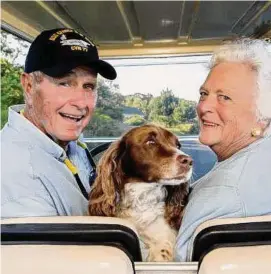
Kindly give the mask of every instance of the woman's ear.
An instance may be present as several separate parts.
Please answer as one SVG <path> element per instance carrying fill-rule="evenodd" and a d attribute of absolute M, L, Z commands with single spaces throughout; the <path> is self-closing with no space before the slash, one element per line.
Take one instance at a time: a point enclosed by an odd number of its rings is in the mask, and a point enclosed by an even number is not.
<path fill-rule="evenodd" d="M 264 136 L 264 132 L 266 128 L 270 125 L 271 120 L 269 119 L 260 119 L 255 127 L 251 129 L 251 136 L 257 138 L 262 137 Z"/>

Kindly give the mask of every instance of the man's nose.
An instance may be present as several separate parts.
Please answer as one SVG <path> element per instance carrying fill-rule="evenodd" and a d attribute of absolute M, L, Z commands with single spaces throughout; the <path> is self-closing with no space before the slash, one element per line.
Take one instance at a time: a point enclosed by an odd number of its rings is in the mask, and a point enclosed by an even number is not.
<path fill-rule="evenodd" d="M 71 101 L 71 105 L 73 105 L 81 109 L 84 109 L 87 105 L 89 94 L 82 88 L 77 88 L 79 87 L 75 88 L 73 93 L 72 96 Z"/>

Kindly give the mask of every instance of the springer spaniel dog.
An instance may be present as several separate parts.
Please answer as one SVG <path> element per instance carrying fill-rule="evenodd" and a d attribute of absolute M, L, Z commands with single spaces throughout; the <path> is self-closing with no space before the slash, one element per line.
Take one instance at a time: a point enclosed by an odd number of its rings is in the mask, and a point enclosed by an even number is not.
<path fill-rule="evenodd" d="M 147 261 L 173 261 L 173 251 L 177 234 L 182 218 L 184 208 L 187 202 L 188 190 L 188 182 L 192 174 L 192 159 L 180 150 L 181 146 L 177 137 L 167 130 L 161 127 L 153 125 L 144 125 L 130 130 L 119 140 L 113 143 L 103 155 L 98 165 L 97 172 L 97 176 L 90 194 L 89 210 L 89 214 L 93 216 L 107 216 L 124 218 L 130 220 L 135 226 L 144 245 L 148 252 Z"/>

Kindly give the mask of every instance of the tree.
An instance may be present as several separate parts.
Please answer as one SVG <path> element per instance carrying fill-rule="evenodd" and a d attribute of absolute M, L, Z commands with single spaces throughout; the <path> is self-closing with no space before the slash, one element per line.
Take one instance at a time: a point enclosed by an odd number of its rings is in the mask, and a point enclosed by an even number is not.
<path fill-rule="evenodd" d="M 193 121 L 196 117 L 196 102 L 184 100 L 185 99 L 180 99 L 178 105 L 174 110 L 173 115 L 174 120 L 176 123 L 187 122 L 193 122 Z"/>
<path fill-rule="evenodd" d="M 171 116 L 172 115 L 175 108 L 177 107 L 179 100 L 177 97 L 175 97 L 172 91 L 172 90 L 167 89 L 162 91 L 160 96 L 161 98 L 161 105 L 162 103 L 161 111 L 161 115 L 167 116 Z"/>
<path fill-rule="evenodd" d="M 20 76 L 23 70 L 22 67 L 11 64 L 8 60 L 1 58 L 1 129 L 6 122 L 7 122 L 8 112 L 8 107 L 15 104 L 20 104 L 24 102 L 23 91 L 23 90 L 20 83 Z"/>
<path fill-rule="evenodd" d="M 1 129 L 7 121 L 8 111 L 8 107 L 15 104 L 20 104 L 24 102 L 22 86 L 20 84 L 20 76 L 23 71 L 23 67 L 17 63 L 17 58 L 20 57 L 25 56 L 25 51 L 28 46 L 29 48 L 29 43 L 22 40 L 16 37 L 1 30 L 1 55 L 2 53 L 1 62 Z M 14 41 L 15 46 L 11 47 L 10 41 Z"/>
<path fill-rule="evenodd" d="M 150 109 L 149 104 L 153 97 L 153 95 L 149 94 L 145 94 L 137 93 L 135 94 L 126 96 L 125 99 L 125 103 L 124 101 L 125 106 L 134 107 L 140 109 L 144 115 L 144 119 L 146 119 L 147 121 L 150 111 Z"/>
<path fill-rule="evenodd" d="M 168 127 L 173 125 L 174 121 L 173 117 L 174 109 L 178 106 L 179 98 L 175 97 L 172 91 L 168 89 L 164 90 L 162 90 L 160 96 L 152 99 L 150 102 L 149 106 L 150 110 L 149 119 L 150 119 L 155 122 L 159 122 L 160 124 Z"/>
<path fill-rule="evenodd" d="M 1 30 L 1 52 L 2 58 L 4 58 L 8 60 L 14 65 L 18 65 L 18 57 L 24 57 L 26 56 L 26 52 L 30 45 L 30 43 L 23 40 L 13 35 L 9 34 L 3 30 Z M 11 47 L 11 44 L 15 46 Z"/>
<path fill-rule="evenodd" d="M 113 119 L 121 121 L 123 120 L 123 104 L 124 98 L 119 92 L 119 87 L 111 82 L 103 79 L 99 79 L 97 88 L 98 98 L 96 108 L 99 112 L 104 114 L 107 115 Z"/>
<path fill-rule="evenodd" d="M 120 136 L 123 131 L 127 126 L 122 123 L 123 119 L 123 104 L 124 98 L 119 92 L 119 87 L 111 82 L 103 79 L 99 79 L 97 88 L 98 98 L 97 102 L 96 109 L 92 118 L 85 131 L 84 135 L 85 137 L 96 136 Z"/>
<path fill-rule="evenodd" d="M 116 137 L 121 135 L 123 131 L 123 127 L 121 123 L 118 121 L 113 119 L 109 116 L 105 114 L 103 114 L 98 111 L 96 111 L 93 116 L 91 120 L 91 121 L 87 127 L 84 132 L 84 136 L 87 137 L 95 137 L 100 136 L 105 137 Z"/>
<path fill-rule="evenodd" d="M 138 126 L 142 125 L 146 122 L 144 118 L 139 115 L 134 115 L 130 117 L 125 120 L 125 123 L 131 126 Z"/>
<path fill-rule="evenodd" d="M 197 120 L 195 120 L 189 132 L 189 134 L 198 135 L 199 133 L 199 124 Z"/>
<path fill-rule="evenodd" d="M 185 112 L 184 114 L 185 118 L 188 122 L 192 122 L 197 116 L 196 111 L 196 102 L 190 101 L 185 101 L 187 102 L 186 105 Z"/>

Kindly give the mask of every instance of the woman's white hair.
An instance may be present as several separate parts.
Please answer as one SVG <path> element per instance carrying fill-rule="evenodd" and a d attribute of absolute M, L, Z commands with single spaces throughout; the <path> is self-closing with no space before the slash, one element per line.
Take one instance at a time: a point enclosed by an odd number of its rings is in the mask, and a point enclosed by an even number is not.
<path fill-rule="evenodd" d="M 248 64 L 252 69 L 256 71 L 257 75 L 257 87 L 258 85 L 257 102 L 256 100 L 258 119 L 267 119 L 271 118 L 271 46 L 270 42 L 262 40 L 246 38 L 242 38 L 237 40 L 225 43 L 215 51 L 211 59 L 210 68 L 212 68 L 217 65 L 223 62 L 238 62 Z"/>

